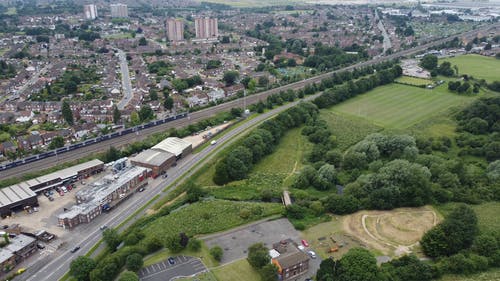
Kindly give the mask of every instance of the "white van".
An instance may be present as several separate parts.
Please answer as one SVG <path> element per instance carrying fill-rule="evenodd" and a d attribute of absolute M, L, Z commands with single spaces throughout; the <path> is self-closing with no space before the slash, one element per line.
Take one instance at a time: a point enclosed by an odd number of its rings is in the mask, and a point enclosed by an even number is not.
<path fill-rule="evenodd" d="M 212 140 L 211 143 L 211 145 L 214 145 L 218 142 L 216 140 Z"/>

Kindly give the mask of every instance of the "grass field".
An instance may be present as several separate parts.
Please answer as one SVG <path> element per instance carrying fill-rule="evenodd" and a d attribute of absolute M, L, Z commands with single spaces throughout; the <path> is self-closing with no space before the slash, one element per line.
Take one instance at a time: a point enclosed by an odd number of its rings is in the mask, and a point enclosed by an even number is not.
<path fill-rule="evenodd" d="M 443 59 L 442 61 L 449 61 L 453 65 L 457 65 L 460 74 L 466 74 L 474 76 L 476 78 L 484 79 L 489 82 L 500 80 L 500 60 L 490 57 L 483 56 L 479 55 L 463 55 L 461 56 L 455 56 L 457 57 Z"/>
<path fill-rule="evenodd" d="M 159 237 L 163 242 L 170 235 L 178 234 L 180 232 L 184 232 L 189 236 L 212 233 L 229 229 L 256 220 L 273 215 L 282 213 L 282 205 L 277 203 L 262 203 L 236 202 L 221 200 L 210 200 L 199 202 L 185 206 L 171 213 L 170 215 L 159 218 L 147 225 L 143 231 L 148 235 Z"/>
<path fill-rule="evenodd" d="M 248 178 L 240 181 L 232 182 L 221 187 L 215 185 L 212 180 L 213 175 L 215 171 L 214 165 L 205 168 L 205 171 L 196 178 L 196 182 L 202 186 L 207 187 L 211 195 L 221 199 L 236 200 L 252 200 L 259 199 L 261 191 L 265 189 L 269 189 L 276 193 L 280 193 L 283 188 L 291 184 L 292 175 L 302 167 L 305 157 L 311 146 L 305 137 L 301 135 L 301 127 L 288 131 L 282 138 L 279 145 L 272 154 L 267 156 L 254 166 Z"/>
<path fill-rule="evenodd" d="M 391 129 L 403 129 L 432 117 L 432 116 L 453 106 L 465 104 L 473 100 L 473 97 L 462 96 L 451 93 L 447 91 L 446 86 L 443 85 L 431 90 L 398 84 L 392 84 L 377 88 L 365 94 L 361 95 L 335 106 L 331 109 L 335 112 L 352 116 L 362 117 L 370 121 L 379 126 Z"/>
<path fill-rule="evenodd" d="M 500 232 L 500 220 L 497 218 L 500 213 L 500 202 L 489 202 L 477 205 L 470 205 L 475 212 L 478 218 L 478 222 L 479 228 L 481 232 Z M 458 203 L 450 203 L 434 207 L 444 216 L 450 212 Z"/>
<path fill-rule="evenodd" d="M 217 266 L 218 262 L 214 260 L 212 256 L 210 255 L 209 250 L 203 241 L 200 251 L 196 252 L 191 251 L 187 249 L 185 249 L 179 253 L 171 253 L 168 249 L 164 248 L 157 252 L 144 258 L 144 263 L 143 267 L 158 263 L 165 260 L 171 256 L 182 255 L 189 256 L 200 257 L 205 265 L 209 267 Z"/>
<path fill-rule="evenodd" d="M 343 151 L 363 139 L 367 135 L 384 129 L 378 126 L 377 126 L 363 118 L 341 114 L 336 113 L 330 110 L 322 110 L 320 114 L 321 118 L 326 121 L 333 135 L 335 135 L 337 140 L 337 147 Z"/>
<path fill-rule="evenodd" d="M 431 80 L 413 77 L 405 76 L 404 76 L 397 78 L 395 81 L 399 83 L 417 86 L 425 86 L 433 83 L 433 81 Z"/>
<path fill-rule="evenodd" d="M 213 273 L 216 277 L 218 281 L 232 281 L 236 280 L 241 281 L 258 281 L 262 279 L 256 270 L 252 268 L 246 259 L 242 259 L 237 261 L 218 267 L 212 270 Z"/>
<path fill-rule="evenodd" d="M 458 275 L 446 275 L 439 279 L 439 281 L 496 281 L 500 280 L 500 268 L 495 268 L 485 272 L 484 272 L 477 274 L 473 274 L 468 276 Z"/>

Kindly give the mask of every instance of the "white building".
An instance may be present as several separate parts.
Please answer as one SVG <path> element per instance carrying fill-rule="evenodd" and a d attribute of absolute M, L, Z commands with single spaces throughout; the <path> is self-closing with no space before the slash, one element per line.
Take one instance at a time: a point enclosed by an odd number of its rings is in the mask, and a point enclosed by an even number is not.
<path fill-rule="evenodd" d="M 110 5 L 111 13 L 111 17 L 117 18 L 122 17 L 120 18 L 124 18 L 128 17 L 128 9 L 127 5 L 119 3 L 117 4 L 112 4 Z"/>
<path fill-rule="evenodd" d="M 84 13 L 85 19 L 89 20 L 93 20 L 97 18 L 98 16 L 96 5 L 92 4 L 88 4 L 90 5 L 84 5 Z"/>

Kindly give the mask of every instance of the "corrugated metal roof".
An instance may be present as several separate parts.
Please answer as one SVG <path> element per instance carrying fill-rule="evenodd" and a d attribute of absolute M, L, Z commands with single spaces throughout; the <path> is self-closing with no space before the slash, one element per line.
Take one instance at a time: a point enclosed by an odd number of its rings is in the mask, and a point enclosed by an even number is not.
<path fill-rule="evenodd" d="M 189 142 L 179 138 L 173 137 L 169 137 L 164 140 L 151 148 L 154 150 L 159 150 L 172 153 L 177 157 L 181 155 L 184 149 L 185 149 L 193 145 Z"/>
<path fill-rule="evenodd" d="M 15 186 L 11 186 L 1 189 L 0 190 L 0 207 L 3 207 L 32 197 L 36 197 L 36 193 L 27 187 L 19 185 L 13 185 Z"/>
<path fill-rule="evenodd" d="M 176 156 L 172 153 L 163 151 L 149 149 L 142 152 L 136 156 L 130 159 L 130 160 L 135 162 L 148 164 L 150 165 L 159 166 L 169 159 Z"/>

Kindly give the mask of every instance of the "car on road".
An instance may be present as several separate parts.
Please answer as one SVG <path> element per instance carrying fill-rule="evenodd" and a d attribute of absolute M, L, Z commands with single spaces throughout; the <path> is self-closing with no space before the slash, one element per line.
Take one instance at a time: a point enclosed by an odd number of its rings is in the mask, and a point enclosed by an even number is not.
<path fill-rule="evenodd" d="M 70 251 L 72 253 L 73 253 L 77 252 L 80 248 L 80 246 L 77 246 Z"/>
<path fill-rule="evenodd" d="M 140 192 L 142 192 L 146 189 L 144 187 L 140 187 L 138 190 Z"/>
<path fill-rule="evenodd" d="M 315 252 L 313 251 L 308 251 L 308 255 L 313 259 L 315 259 L 317 256 Z"/>
<path fill-rule="evenodd" d="M 304 239 L 302 239 L 301 242 L 304 247 L 309 247 L 309 246 L 308 242 Z"/>
<path fill-rule="evenodd" d="M 168 260 L 168 261 L 170 265 L 174 265 L 175 263 L 175 259 L 173 257 L 169 257 Z"/>
<path fill-rule="evenodd" d="M 102 225 L 101 224 L 100 229 L 103 230 L 107 229 L 107 225 Z"/>
<path fill-rule="evenodd" d="M 216 140 L 212 140 L 210 144 L 213 145 L 217 144 L 217 141 Z"/>
<path fill-rule="evenodd" d="M 168 174 L 164 174 L 163 177 L 163 178 L 167 178 L 168 176 Z"/>

